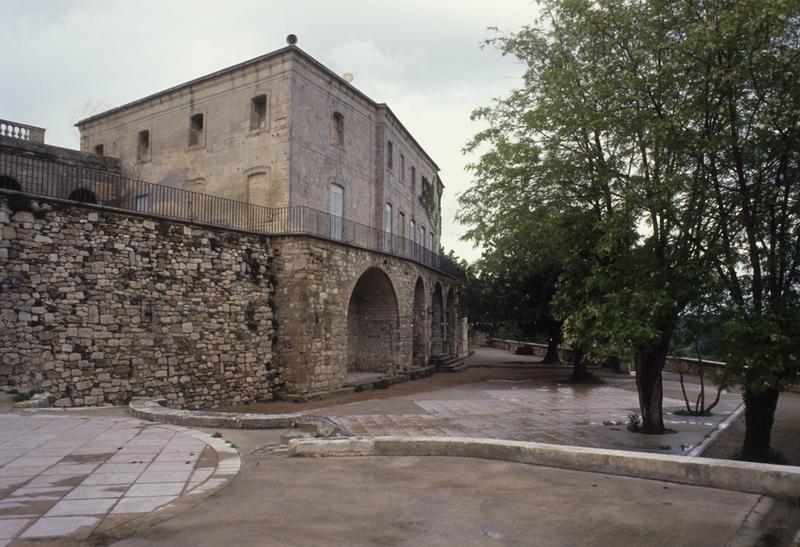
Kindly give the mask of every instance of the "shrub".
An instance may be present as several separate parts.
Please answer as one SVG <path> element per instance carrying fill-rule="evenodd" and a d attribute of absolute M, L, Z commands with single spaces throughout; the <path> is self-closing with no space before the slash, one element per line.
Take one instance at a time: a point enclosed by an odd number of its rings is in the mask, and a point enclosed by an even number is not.
<path fill-rule="evenodd" d="M 637 413 L 632 413 L 628 415 L 627 422 L 627 430 L 636 433 L 641 432 L 642 428 L 642 421 L 640 415 Z"/>

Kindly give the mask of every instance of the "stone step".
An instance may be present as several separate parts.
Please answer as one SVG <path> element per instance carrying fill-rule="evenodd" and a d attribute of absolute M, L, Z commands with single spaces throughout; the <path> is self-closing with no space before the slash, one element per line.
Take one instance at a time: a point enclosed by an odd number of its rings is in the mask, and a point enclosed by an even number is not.
<path fill-rule="evenodd" d="M 467 367 L 466 363 L 462 363 L 458 365 L 439 366 L 436 370 L 441 373 L 451 373 L 460 372 L 466 369 Z"/>
<path fill-rule="evenodd" d="M 437 372 L 459 372 L 467 368 L 467 366 L 462 357 L 443 354 L 441 355 L 433 355 L 430 361 L 432 365 L 434 365 Z"/>

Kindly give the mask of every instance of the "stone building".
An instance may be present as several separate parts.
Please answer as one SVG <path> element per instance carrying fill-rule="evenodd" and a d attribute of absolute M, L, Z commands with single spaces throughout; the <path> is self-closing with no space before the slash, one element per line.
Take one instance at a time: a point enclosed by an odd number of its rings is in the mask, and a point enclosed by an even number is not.
<path fill-rule="evenodd" d="M 124 176 L 273 208 L 305 206 L 407 238 L 429 250 L 438 251 L 440 231 L 439 203 L 443 188 L 438 167 L 386 104 L 377 103 L 293 44 L 284 48 L 154 94 L 78 122 L 81 135 L 81 150 L 119 158 Z M 152 206 L 151 200 L 141 199 L 142 209 Z"/>
<path fill-rule="evenodd" d="M 43 130 L 0 120 L 0 386 L 47 390 L 61 406 L 124 402 L 134 395 L 164 394 L 172 406 L 204 408 L 282 398 L 296 400 L 322 396 L 374 381 L 389 382 L 431 373 L 433 363 L 450 361 L 467 351 L 463 323 L 458 316 L 458 269 L 437 254 L 442 186 L 436 165 L 386 105 L 376 103 L 292 44 L 285 48 L 81 121 L 81 152 L 43 145 Z"/>

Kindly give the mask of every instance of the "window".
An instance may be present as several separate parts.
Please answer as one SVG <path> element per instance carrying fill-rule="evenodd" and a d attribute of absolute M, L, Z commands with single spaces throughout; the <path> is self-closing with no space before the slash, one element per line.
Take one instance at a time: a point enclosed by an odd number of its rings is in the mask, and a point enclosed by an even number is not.
<path fill-rule="evenodd" d="M 405 238 L 405 215 L 403 212 L 399 212 L 398 217 L 398 234 L 400 238 Z"/>
<path fill-rule="evenodd" d="M 251 99 L 250 122 L 250 130 L 252 131 L 264 128 L 266 123 L 267 111 L 267 95 L 259 95 Z"/>
<path fill-rule="evenodd" d="M 403 154 L 401 152 L 400 157 L 400 180 L 401 182 L 405 182 L 405 158 Z"/>
<path fill-rule="evenodd" d="M 201 113 L 191 115 L 190 119 L 189 146 L 203 146 L 204 122 L 204 115 Z"/>
<path fill-rule="evenodd" d="M 344 146 L 345 140 L 345 132 L 344 117 L 342 113 L 338 112 L 334 112 L 332 122 L 332 144 L 340 146 Z"/>
<path fill-rule="evenodd" d="M 416 242 L 416 226 L 415 222 L 412 218 L 410 221 L 410 234 L 409 234 L 412 241 L 412 242 Z"/>
<path fill-rule="evenodd" d="M 330 205 L 329 212 L 331 216 L 331 239 L 341 240 L 343 236 L 343 200 L 344 188 L 338 184 L 332 183 L 330 187 Z"/>
<path fill-rule="evenodd" d="M 432 250 L 434 250 L 434 234 L 432 230 L 429 234 L 429 248 Z"/>
<path fill-rule="evenodd" d="M 411 168 L 411 184 L 412 196 L 416 195 L 415 194 L 416 186 L 416 169 L 413 165 Z"/>
<path fill-rule="evenodd" d="M 426 231 L 425 227 L 421 225 L 420 224 L 419 231 L 420 238 L 419 239 L 419 243 L 421 247 L 424 247 L 426 239 L 425 240 Z"/>
<path fill-rule="evenodd" d="M 394 169 L 393 168 L 393 144 L 391 141 L 387 141 L 387 168 L 390 170 Z"/>
<path fill-rule="evenodd" d="M 393 220 L 392 216 L 393 214 L 392 205 L 388 202 L 385 207 L 384 229 L 385 231 L 385 250 L 388 252 L 392 252 L 393 247 L 392 242 L 393 224 Z"/>
<path fill-rule="evenodd" d="M 104 156 L 104 145 L 102 144 L 96 144 L 94 148 L 94 154 L 98 156 Z"/>
<path fill-rule="evenodd" d="M 136 211 L 141 212 L 149 212 L 149 194 L 143 194 L 135 197 L 135 203 Z"/>
<path fill-rule="evenodd" d="M 138 132 L 137 145 L 137 160 L 140 162 L 144 162 L 149 160 L 150 154 L 150 134 L 149 130 L 142 130 Z"/>

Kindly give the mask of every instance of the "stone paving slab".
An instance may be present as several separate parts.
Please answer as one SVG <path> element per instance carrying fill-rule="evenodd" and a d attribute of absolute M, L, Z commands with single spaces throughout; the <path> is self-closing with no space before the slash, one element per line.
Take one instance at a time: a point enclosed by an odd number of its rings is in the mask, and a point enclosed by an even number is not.
<path fill-rule="evenodd" d="M 664 397 L 665 425 L 676 433 L 658 436 L 632 435 L 625 430 L 628 414 L 639 412 L 637 394 L 629 388 L 630 378 L 598 385 L 577 385 L 530 380 L 514 381 L 490 381 L 406 396 L 401 399 L 414 402 L 401 415 L 392 412 L 397 406 L 392 398 L 371 402 L 369 414 L 363 414 L 364 403 L 352 403 L 317 411 L 353 435 L 374 437 L 385 436 L 441 436 L 516 440 L 590 447 L 651 451 L 666 454 L 690 454 L 741 405 L 738 394 L 724 394 L 712 417 L 688 417 L 676 415 L 673 411 L 683 408 L 683 400 Z M 664 380 L 665 390 L 675 392 L 680 387 L 676 382 Z M 688 386 L 690 393 L 698 386 Z M 389 410 L 385 413 L 381 412 L 383 405 Z"/>
<path fill-rule="evenodd" d="M 73 416 L 24 416 L 0 414 L 0 546 L 15 542 L 62 538 L 77 541 L 87 539 L 100 525 L 113 526 L 116 519 L 140 517 L 162 508 L 171 507 L 178 500 L 209 492 L 223 485 L 238 472 L 240 462 L 235 450 L 219 439 L 212 438 L 206 434 L 171 425 L 151 423 L 133 419 Z"/>

